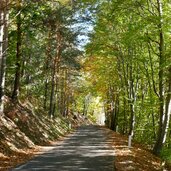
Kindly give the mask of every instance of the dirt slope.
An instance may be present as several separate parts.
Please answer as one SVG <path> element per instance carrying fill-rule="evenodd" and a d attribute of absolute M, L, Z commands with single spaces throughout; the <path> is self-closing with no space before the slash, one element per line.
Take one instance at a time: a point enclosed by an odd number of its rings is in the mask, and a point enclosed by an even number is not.
<path fill-rule="evenodd" d="M 59 116 L 54 119 L 50 119 L 46 113 L 42 110 L 36 111 L 33 107 L 29 102 L 23 104 L 19 103 L 15 105 L 9 102 L 8 102 L 6 106 L 5 113 L 0 115 L 0 169 L 1 171 L 5 170 L 9 170 L 9 168 L 25 161 L 29 159 L 38 152 L 39 152 L 42 145 L 45 146 L 49 144 L 67 134 L 71 130 L 70 126 L 75 127 L 83 123 L 90 122 L 79 114 L 76 118 L 72 115 L 67 118 L 63 118 Z"/>

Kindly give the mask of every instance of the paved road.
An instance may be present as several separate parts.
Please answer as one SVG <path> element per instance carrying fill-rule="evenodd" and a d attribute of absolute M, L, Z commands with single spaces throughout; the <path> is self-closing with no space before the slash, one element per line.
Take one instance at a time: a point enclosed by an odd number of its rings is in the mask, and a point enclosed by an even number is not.
<path fill-rule="evenodd" d="M 37 171 L 35 170 L 42 171 L 114 171 L 114 152 L 110 144 L 112 140 L 110 136 L 111 131 L 98 126 L 82 126 L 76 130 L 73 134 L 66 137 L 62 143 L 55 145 L 55 147 L 49 151 L 48 151 L 41 155 L 36 157 L 27 163 L 16 168 L 11 171 Z"/>

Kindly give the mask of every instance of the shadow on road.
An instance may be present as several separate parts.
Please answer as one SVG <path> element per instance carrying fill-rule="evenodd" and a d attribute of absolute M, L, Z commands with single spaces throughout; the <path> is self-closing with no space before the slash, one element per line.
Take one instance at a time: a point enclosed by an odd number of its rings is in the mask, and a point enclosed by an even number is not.
<path fill-rule="evenodd" d="M 112 140 L 110 137 L 110 131 L 101 127 L 97 126 L 82 126 L 73 134 L 65 138 L 63 143 L 56 145 L 55 148 L 33 159 L 27 163 L 18 167 L 19 168 L 12 169 L 12 171 L 23 170 L 21 171 L 28 170 L 26 171 L 36 170 L 59 171 L 114 171 L 114 152 L 110 144 Z"/>

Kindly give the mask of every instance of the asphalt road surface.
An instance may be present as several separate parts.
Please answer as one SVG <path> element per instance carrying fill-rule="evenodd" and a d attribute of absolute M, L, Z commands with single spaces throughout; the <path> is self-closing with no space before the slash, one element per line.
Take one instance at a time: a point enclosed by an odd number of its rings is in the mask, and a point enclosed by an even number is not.
<path fill-rule="evenodd" d="M 111 145 L 112 138 L 110 137 L 111 131 L 99 126 L 81 126 L 72 134 L 66 137 L 62 142 L 57 144 L 52 148 L 44 153 L 36 157 L 28 162 L 13 169 L 10 171 L 68 171 L 114 171 L 114 151 Z"/>

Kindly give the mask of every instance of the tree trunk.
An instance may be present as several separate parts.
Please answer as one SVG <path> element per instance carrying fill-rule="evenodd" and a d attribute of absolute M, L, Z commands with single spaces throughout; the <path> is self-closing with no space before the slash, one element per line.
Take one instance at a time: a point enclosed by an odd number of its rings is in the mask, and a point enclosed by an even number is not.
<path fill-rule="evenodd" d="M 117 102 L 112 101 L 110 105 L 110 115 L 111 119 L 109 120 L 111 120 L 110 129 L 114 131 L 116 131 L 116 118 L 115 107 L 115 103 Z"/>
<path fill-rule="evenodd" d="M 116 97 L 113 97 L 114 99 L 113 103 L 112 101 L 111 112 L 111 130 L 116 131 L 117 127 L 117 120 L 118 112 L 118 108 L 119 102 L 117 94 Z"/>
<path fill-rule="evenodd" d="M 159 32 L 159 114 L 160 116 L 159 121 L 159 125 L 157 139 L 153 149 L 153 152 L 158 155 L 159 155 L 161 151 L 165 140 L 164 139 L 164 135 L 166 131 L 165 121 L 166 122 L 168 121 L 164 120 L 169 118 L 163 115 L 167 115 L 168 114 L 164 113 L 164 79 L 164 74 L 163 67 L 165 55 L 164 54 L 164 38 L 163 31 L 162 10 L 162 5 L 161 0 L 157 0 L 158 6 L 158 11 L 160 19 L 160 22 L 158 26 Z"/>
<path fill-rule="evenodd" d="M 156 89 L 156 84 L 154 78 L 154 72 L 152 58 L 149 42 L 148 43 L 148 52 L 150 61 L 151 75 L 151 77 L 148 70 L 148 66 L 147 68 L 144 63 L 145 68 L 148 82 L 149 88 L 150 101 L 151 107 L 153 103 L 152 100 L 152 89 L 157 96 L 158 98 L 159 96 Z M 153 139 L 156 139 L 156 129 L 155 131 L 156 127 L 155 119 L 154 110 L 153 108 L 152 108 L 151 114 L 152 118 L 153 128 Z"/>
<path fill-rule="evenodd" d="M 166 138 L 169 126 L 171 111 L 171 66 L 168 71 L 168 77 L 167 75 L 168 80 L 167 78 L 168 89 L 166 93 L 166 96 L 165 109 L 164 121 L 163 126 L 163 134 L 162 132 L 163 142 L 167 141 L 166 140 Z"/>
<path fill-rule="evenodd" d="M 12 96 L 13 101 L 17 101 L 18 100 L 20 85 L 21 69 L 21 33 L 22 35 L 21 26 L 21 0 L 18 0 L 17 3 L 17 13 L 18 11 L 17 20 L 17 41 L 16 56 L 16 68 L 15 72 L 14 85 Z"/>
<path fill-rule="evenodd" d="M 7 52 L 8 36 L 8 6 L 9 1 L 7 0 L 3 2 L 1 2 L 0 11 L 0 113 L 3 113 L 4 105 L 4 96 L 5 80 L 5 75 L 6 59 Z"/>
<path fill-rule="evenodd" d="M 61 80 L 61 92 L 60 97 L 61 95 L 60 102 L 60 113 L 63 115 L 61 116 L 65 116 L 65 81 L 63 77 Z M 64 72 L 65 73 L 63 69 L 61 72 L 62 76 L 64 76 Z"/>
<path fill-rule="evenodd" d="M 132 60 L 131 63 L 129 67 L 129 77 L 130 75 L 129 81 L 130 79 L 129 83 L 130 81 L 129 86 L 129 98 L 130 100 L 129 99 L 130 113 L 130 124 L 129 131 L 129 135 L 133 136 L 134 134 L 135 117 L 134 106 L 135 99 L 134 84 L 133 75 Z"/>
<path fill-rule="evenodd" d="M 55 99 L 55 82 L 56 68 L 55 70 L 56 66 L 56 62 L 55 61 L 57 60 L 55 60 L 53 65 L 51 79 L 51 89 L 50 100 L 49 115 L 51 117 L 55 116 L 54 115 L 54 114 L 53 111 L 54 113 Z"/>
<path fill-rule="evenodd" d="M 68 81 L 68 72 L 67 68 L 64 68 L 63 75 L 63 91 L 62 89 L 63 95 L 63 116 L 67 116 L 68 106 L 68 100 L 69 96 L 67 88 L 68 87 L 67 83 Z"/>
<path fill-rule="evenodd" d="M 70 115 L 69 114 L 70 109 L 70 105 L 71 101 L 70 103 L 71 99 L 70 101 L 72 95 L 70 94 L 72 94 L 70 88 L 69 83 L 70 85 L 70 80 L 69 69 L 67 69 L 66 72 L 66 116 Z"/>
<path fill-rule="evenodd" d="M 58 79 L 57 74 L 59 74 L 60 63 L 61 53 L 62 39 L 62 35 L 60 34 L 60 25 L 57 25 L 58 28 L 57 29 L 56 37 L 57 47 L 56 57 L 54 58 L 52 71 L 52 75 L 51 84 L 52 84 L 51 89 L 50 104 L 49 113 L 50 117 L 54 117 L 55 107 L 56 102 L 55 93 L 55 87 L 57 91 L 57 89 L 55 85 L 56 84 L 57 86 Z"/>
<path fill-rule="evenodd" d="M 48 80 L 46 79 L 44 84 L 45 84 L 44 97 L 44 105 L 43 106 L 46 111 L 47 107 L 47 103 L 48 91 Z"/>
<path fill-rule="evenodd" d="M 123 97 L 124 108 L 123 111 L 124 109 L 123 113 L 124 115 L 123 128 L 122 133 L 125 134 L 129 133 L 128 132 L 128 123 L 127 119 L 128 121 L 127 116 L 127 110 L 126 112 L 127 106 L 127 102 L 125 98 L 126 97 Z M 125 94 L 124 92 L 125 95 L 123 95 L 126 96 L 126 92 Z"/>
<path fill-rule="evenodd" d="M 51 32 L 52 31 L 51 26 L 48 34 L 47 50 L 46 51 L 47 54 L 46 55 L 44 70 L 45 70 L 45 76 L 44 81 L 45 79 L 44 85 L 44 89 L 45 87 L 44 92 L 44 107 L 45 111 L 47 109 L 48 93 L 49 77 L 48 79 L 49 75 L 48 72 L 50 67 L 49 64 L 52 59 L 51 58 L 51 40 L 52 42 L 51 37 L 52 37 Z"/>

